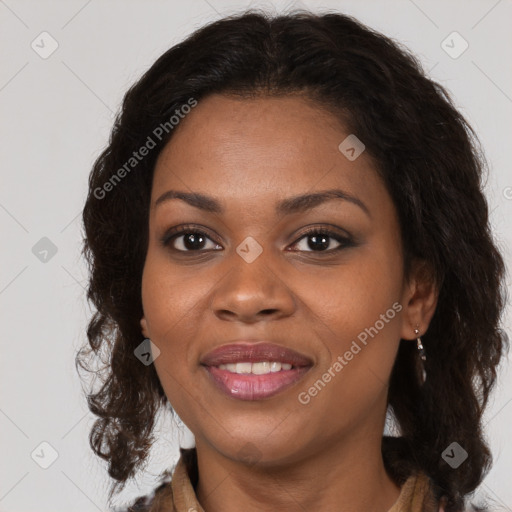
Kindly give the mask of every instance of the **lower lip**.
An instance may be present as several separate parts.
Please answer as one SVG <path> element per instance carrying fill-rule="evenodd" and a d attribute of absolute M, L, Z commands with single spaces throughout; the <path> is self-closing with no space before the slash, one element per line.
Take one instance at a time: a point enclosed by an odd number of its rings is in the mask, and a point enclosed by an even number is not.
<path fill-rule="evenodd" d="M 281 392 L 290 387 L 303 377 L 311 367 L 300 367 L 262 375 L 248 374 L 239 374 L 224 370 L 211 366 L 205 366 L 205 368 L 213 380 L 216 386 L 228 396 L 242 400 L 258 400 L 271 397 Z"/>

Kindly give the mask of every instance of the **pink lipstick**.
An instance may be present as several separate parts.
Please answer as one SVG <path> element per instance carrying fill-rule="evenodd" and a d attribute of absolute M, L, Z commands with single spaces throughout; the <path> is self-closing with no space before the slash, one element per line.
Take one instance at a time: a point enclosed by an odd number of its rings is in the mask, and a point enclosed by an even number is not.
<path fill-rule="evenodd" d="M 218 347 L 204 356 L 200 362 L 217 388 L 229 396 L 243 400 L 258 400 L 272 397 L 290 387 L 302 378 L 309 370 L 313 364 L 312 360 L 296 351 L 285 347 L 266 342 L 239 342 Z"/>

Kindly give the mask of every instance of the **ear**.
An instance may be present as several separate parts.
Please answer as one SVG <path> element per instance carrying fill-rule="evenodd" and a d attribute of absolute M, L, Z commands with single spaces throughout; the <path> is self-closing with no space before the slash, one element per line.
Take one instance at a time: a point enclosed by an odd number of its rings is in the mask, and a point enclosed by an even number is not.
<path fill-rule="evenodd" d="M 415 260 L 412 265 L 411 274 L 409 279 L 405 285 L 402 297 L 403 313 L 403 320 L 401 338 L 410 340 L 418 338 L 414 331 L 417 327 L 420 332 L 420 336 L 426 332 L 433 316 L 437 305 L 439 294 L 439 289 L 438 285 L 435 281 L 433 271 L 430 265 L 426 262 L 422 260 Z"/>
<path fill-rule="evenodd" d="M 142 333 L 143 334 L 145 338 L 150 338 L 149 334 L 149 330 L 147 324 L 147 320 L 146 322 L 145 316 L 143 316 L 140 321 L 140 322 Z"/>

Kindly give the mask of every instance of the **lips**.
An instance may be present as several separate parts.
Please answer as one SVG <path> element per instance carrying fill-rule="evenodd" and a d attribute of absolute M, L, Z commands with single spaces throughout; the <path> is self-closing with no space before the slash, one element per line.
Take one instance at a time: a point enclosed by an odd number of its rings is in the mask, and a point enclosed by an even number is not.
<path fill-rule="evenodd" d="M 300 367 L 311 366 L 313 363 L 311 359 L 294 350 L 274 344 L 266 342 L 240 342 L 218 347 L 207 354 L 201 359 L 200 363 L 206 366 L 218 366 L 221 364 L 229 364 L 243 362 L 251 362 L 272 361 L 290 364 L 295 367 Z"/>
<path fill-rule="evenodd" d="M 230 397 L 242 400 L 259 400 L 272 397 L 290 387 L 303 378 L 313 365 L 313 361 L 308 357 L 294 350 L 267 342 L 250 343 L 246 342 L 240 342 L 218 347 L 207 354 L 201 359 L 200 363 L 206 371 L 212 383 L 221 391 Z M 265 366 L 268 373 L 262 374 L 253 370 Z M 267 363 L 276 368 L 269 372 Z M 251 363 L 253 371 L 250 371 Z"/>

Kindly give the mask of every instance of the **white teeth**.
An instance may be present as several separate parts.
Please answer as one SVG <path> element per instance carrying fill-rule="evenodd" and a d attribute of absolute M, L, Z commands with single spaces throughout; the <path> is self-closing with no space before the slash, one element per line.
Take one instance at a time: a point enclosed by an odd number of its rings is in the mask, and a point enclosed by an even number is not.
<path fill-rule="evenodd" d="M 252 364 L 249 362 L 238 362 L 240 363 L 236 363 L 236 367 L 235 372 L 239 374 L 247 374 L 251 373 L 252 368 Z"/>
<path fill-rule="evenodd" d="M 282 366 L 280 362 L 271 362 L 270 365 L 270 371 L 272 372 L 276 372 L 280 371 Z"/>
<path fill-rule="evenodd" d="M 284 363 L 273 361 L 272 362 L 266 361 L 252 363 L 250 362 L 241 362 L 235 363 L 221 364 L 217 367 L 222 370 L 227 370 L 233 373 L 242 374 L 250 374 L 261 375 L 278 372 L 282 370 L 291 370 L 292 365 L 288 363 Z"/>
<path fill-rule="evenodd" d="M 266 374 L 270 373 L 270 363 L 265 361 L 265 362 L 252 363 L 252 373 L 255 374 L 259 375 Z"/>

